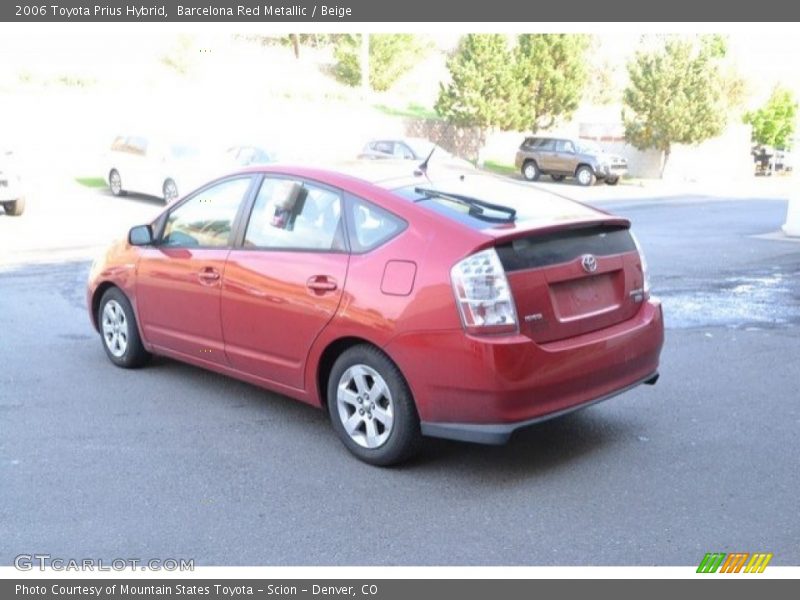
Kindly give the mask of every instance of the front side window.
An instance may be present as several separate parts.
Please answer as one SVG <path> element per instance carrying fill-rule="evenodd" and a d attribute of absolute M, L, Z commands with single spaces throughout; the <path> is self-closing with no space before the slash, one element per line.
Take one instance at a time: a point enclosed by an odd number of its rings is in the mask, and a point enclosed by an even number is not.
<path fill-rule="evenodd" d="M 341 199 L 337 192 L 308 183 L 290 179 L 266 177 L 263 181 L 251 213 L 244 240 L 244 248 L 253 248 L 307 250 L 336 251 L 345 250 L 341 211 Z"/>
<path fill-rule="evenodd" d="M 375 151 L 387 154 L 393 154 L 394 148 L 392 143 L 387 141 L 379 141 L 375 143 L 374 148 Z"/>
<path fill-rule="evenodd" d="M 406 145 L 401 143 L 396 143 L 394 153 L 395 157 L 403 159 L 414 159 L 415 156 L 411 149 Z"/>
<path fill-rule="evenodd" d="M 250 176 L 225 181 L 207 188 L 197 193 L 170 213 L 167 219 L 161 241 L 161 246 L 180 247 L 223 247 L 229 244 L 232 227 L 241 202 L 251 182 Z"/>
<path fill-rule="evenodd" d="M 556 151 L 564 153 L 574 153 L 574 146 L 571 141 L 567 140 L 558 140 L 556 143 Z"/>

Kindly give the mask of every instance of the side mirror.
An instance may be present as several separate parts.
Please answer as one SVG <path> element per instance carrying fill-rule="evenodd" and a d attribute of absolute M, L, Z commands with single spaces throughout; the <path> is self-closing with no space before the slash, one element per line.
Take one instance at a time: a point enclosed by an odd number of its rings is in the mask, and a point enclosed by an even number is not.
<path fill-rule="evenodd" d="M 136 246 L 145 246 L 153 244 L 153 237 L 150 225 L 141 225 L 133 227 L 129 232 L 128 240 L 131 245 Z"/>

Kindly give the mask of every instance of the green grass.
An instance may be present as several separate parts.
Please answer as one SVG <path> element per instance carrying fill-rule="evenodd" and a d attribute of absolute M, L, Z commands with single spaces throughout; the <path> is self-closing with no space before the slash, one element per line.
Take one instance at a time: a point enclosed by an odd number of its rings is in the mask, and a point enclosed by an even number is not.
<path fill-rule="evenodd" d="M 78 183 L 84 186 L 91 188 L 98 188 L 107 187 L 105 180 L 101 177 L 76 177 L 75 180 Z"/>
<path fill-rule="evenodd" d="M 440 118 L 434 110 L 420 105 L 411 103 L 405 108 L 393 107 L 381 104 L 378 104 L 373 107 L 385 114 L 391 116 L 418 118 L 427 119 L 440 120 Z"/>
<path fill-rule="evenodd" d="M 484 168 L 489 171 L 504 175 L 512 175 L 517 173 L 517 169 L 512 165 L 488 160 L 484 162 Z"/>

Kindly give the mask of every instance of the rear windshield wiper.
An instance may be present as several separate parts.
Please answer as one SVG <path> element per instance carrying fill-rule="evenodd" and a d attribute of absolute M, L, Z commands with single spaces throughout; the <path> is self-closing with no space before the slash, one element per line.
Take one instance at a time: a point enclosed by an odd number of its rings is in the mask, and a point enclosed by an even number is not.
<path fill-rule="evenodd" d="M 415 192 L 425 196 L 414 201 L 419 202 L 432 198 L 437 198 L 448 200 L 468 206 L 470 216 L 489 222 L 500 223 L 513 222 L 516 218 L 516 209 L 502 205 L 491 203 L 471 197 L 422 187 L 416 187 Z M 493 216 L 485 213 L 491 211 L 502 214 L 504 216 Z"/>

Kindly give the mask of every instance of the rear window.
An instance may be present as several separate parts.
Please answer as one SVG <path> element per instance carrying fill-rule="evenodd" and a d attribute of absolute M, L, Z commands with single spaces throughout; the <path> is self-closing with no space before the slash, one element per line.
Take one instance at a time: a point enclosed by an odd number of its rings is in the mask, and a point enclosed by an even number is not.
<path fill-rule="evenodd" d="M 584 254 L 592 254 L 596 256 L 605 256 L 630 252 L 636 249 L 633 239 L 628 229 L 623 227 L 608 227 L 604 226 L 559 232 L 548 235 L 538 235 L 517 239 L 497 246 L 496 250 L 505 270 L 510 271 L 538 268 L 571 261 Z"/>
<path fill-rule="evenodd" d="M 548 223 L 597 217 L 598 213 L 591 208 L 510 180 L 480 175 L 468 175 L 463 178 L 458 177 L 447 180 L 436 180 L 398 188 L 392 191 L 399 196 L 441 214 L 468 227 L 479 230 L 498 225 L 496 220 L 482 219 L 470 214 L 469 206 L 443 198 L 428 195 L 417 190 L 421 188 L 430 188 L 441 192 L 466 196 L 488 203 L 500 205 L 517 211 L 513 222 L 519 224 L 534 225 L 538 222 Z M 484 211 L 488 217 L 497 216 L 494 211 Z"/>

